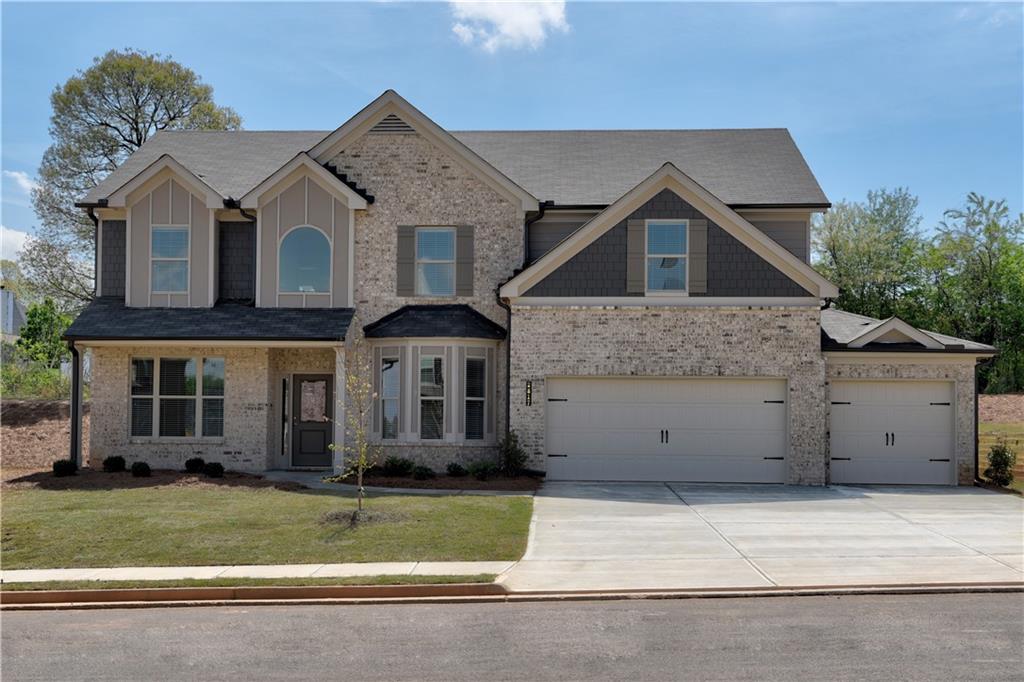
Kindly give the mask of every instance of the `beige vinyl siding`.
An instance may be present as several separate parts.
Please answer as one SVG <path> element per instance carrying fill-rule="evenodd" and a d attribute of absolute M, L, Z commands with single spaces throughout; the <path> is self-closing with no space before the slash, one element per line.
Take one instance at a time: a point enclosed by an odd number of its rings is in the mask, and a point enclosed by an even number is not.
<path fill-rule="evenodd" d="M 349 305 L 349 251 L 350 209 L 311 177 L 298 171 L 283 190 L 262 204 L 259 210 L 259 242 L 258 275 L 259 303 L 260 307 L 345 307 Z M 319 229 L 326 237 L 332 248 L 330 292 L 303 294 L 279 291 L 279 271 L 278 254 L 281 241 L 289 231 L 300 226 L 310 226 Z"/>
<path fill-rule="evenodd" d="M 134 198 L 128 210 L 129 220 L 127 241 L 129 248 L 129 270 L 128 305 L 139 307 L 208 307 L 210 298 L 210 213 L 201 197 L 192 193 L 184 186 L 172 178 L 156 181 L 155 187 Z M 189 230 L 188 292 L 184 293 L 153 293 L 151 285 L 151 233 L 153 226 L 187 226 Z"/>

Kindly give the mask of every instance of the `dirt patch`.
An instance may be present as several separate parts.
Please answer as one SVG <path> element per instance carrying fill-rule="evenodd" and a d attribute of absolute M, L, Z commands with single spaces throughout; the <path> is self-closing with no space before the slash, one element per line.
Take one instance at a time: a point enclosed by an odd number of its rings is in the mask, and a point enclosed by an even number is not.
<path fill-rule="evenodd" d="M 1024 423 L 1024 394 L 1019 394 L 979 395 L 979 418 L 981 423 L 998 423 L 1003 424 Z"/>
<path fill-rule="evenodd" d="M 70 410 L 69 401 L 16 400 L 4 400 L 0 405 L 0 478 L 5 480 L 22 476 L 30 472 L 51 469 L 53 461 L 68 457 L 70 446 Z M 89 403 L 83 405 L 82 446 L 83 461 L 88 461 L 89 425 Z"/>
<path fill-rule="evenodd" d="M 409 516 L 398 512 L 367 509 L 360 510 L 337 510 L 325 513 L 319 522 L 324 526 L 340 526 L 346 528 L 354 528 L 358 526 L 381 523 L 390 523 L 404 521 Z"/>
<path fill-rule="evenodd" d="M 392 488 L 470 490 L 521 491 L 535 491 L 541 486 L 541 479 L 523 475 L 515 478 L 495 477 L 482 481 L 476 479 L 470 476 L 454 477 L 440 475 L 432 479 L 420 480 L 404 477 L 370 476 L 364 477 L 364 486 Z M 339 482 L 354 485 L 355 481 L 353 476 Z"/>
<path fill-rule="evenodd" d="M 79 471 L 75 476 L 55 478 L 51 471 L 37 471 L 6 479 L 2 482 L 2 490 L 42 489 L 49 490 L 103 490 L 168 487 L 179 488 L 218 488 L 227 487 L 270 488 L 293 491 L 306 488 L 302 485 L 294 482 L 271 481 L 257 475 L 234 472 L 226 472 L 223 478 L 211 478 L 196 474 L 166 470 L 154 470 L 150 477 L 133 477 L 130 472 L 108 473 L 87 468 Z"/>

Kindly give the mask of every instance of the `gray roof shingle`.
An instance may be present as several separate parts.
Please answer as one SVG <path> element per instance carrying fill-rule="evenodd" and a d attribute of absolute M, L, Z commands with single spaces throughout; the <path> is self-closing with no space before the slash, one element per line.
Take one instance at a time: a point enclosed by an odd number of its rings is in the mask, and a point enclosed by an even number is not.
<path fill-rule="evenodd" d="M 449 305 L 407 305 L 364 327 L 366 338 L 428 338 L 433 337 L 491 339 L 504 339 L 506 335 L 505 329 L 471 307 L 464 304 L 453 304 Z"/>
<path fill-rule="evenodd" d="M 65 333 L 65 338 L 72 340 L 203 340 L 320 341 L 339 342 L 344 340 L 354 311 L 349 308 L 306 309 L 286 308 L 260 308 L 236 304 L 219 304 L 211 308 L 152 308 L 128 307 L 120 300 L 99 298 L 87 305 Z"/>
<path fill-rule="evenodd" d="M 609 205 L 668 161 L 673 163 L 728 205 L 824 205 L 829 202 L 786 129 L 734 129 L 722 130 L 462 131 L 453 135 L 535 197 L 561 205 Z M 225 196 L 237 199 L 261 182 L 298 153 L 312 148 L 331 131 L 163 131 L 154 136 L 81 200 L 92 203 L 106 197 L 161 156 L 167 153 Z"/>
<path fill-rule="evenodd" d="M 822 350 L 827 351 L 845 350 L 870 351 L 958 352 L 996 353 L 996 349 L 992 346 L 921 329 L 947 347 L 937 350 L 924 349 L 917 343 L 868 343 L 863 348 L 849 349 L 846 344 L 871 329 L 881 324 L 883 320 L 830 308 L 821 310 Z"/>

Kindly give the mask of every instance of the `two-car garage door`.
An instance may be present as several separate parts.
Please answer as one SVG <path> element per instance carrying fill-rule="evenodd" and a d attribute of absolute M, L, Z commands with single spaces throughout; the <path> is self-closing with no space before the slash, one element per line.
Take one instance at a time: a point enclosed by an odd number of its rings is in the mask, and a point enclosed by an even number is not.
<path fill-rule="evenodd" d="M 557 480 L 713 481 L 722 482 L 786 482 L 787 421 L 786 382 L 780 379 L 671 378 L 552 378 L 547 380 L 547 431 L 548 477 Z"/>

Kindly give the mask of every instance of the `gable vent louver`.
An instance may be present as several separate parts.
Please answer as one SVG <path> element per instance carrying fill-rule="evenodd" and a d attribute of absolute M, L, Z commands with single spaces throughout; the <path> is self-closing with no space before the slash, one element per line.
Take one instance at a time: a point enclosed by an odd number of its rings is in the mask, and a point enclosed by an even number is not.
<path fill-rule="evenodd" d="M 402 134 L 416 133 L 413 128 L 395 114 L 388 114 L 369 130 L 369 134 L 384 134 L 388 133 L 395 134 L 395 133 Z"/>

